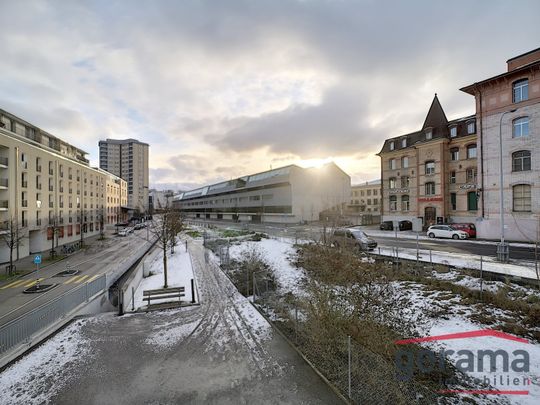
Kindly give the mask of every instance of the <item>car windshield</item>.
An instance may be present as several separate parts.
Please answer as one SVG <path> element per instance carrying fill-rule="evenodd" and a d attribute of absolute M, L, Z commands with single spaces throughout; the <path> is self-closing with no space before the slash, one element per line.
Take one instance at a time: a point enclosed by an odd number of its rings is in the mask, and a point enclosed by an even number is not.
<path fill-rule="evenodd" d="M 359 230 L 351 230 L 352 235 L 357 239 L 367 239 L 367 236 L 363 231 Z"/>

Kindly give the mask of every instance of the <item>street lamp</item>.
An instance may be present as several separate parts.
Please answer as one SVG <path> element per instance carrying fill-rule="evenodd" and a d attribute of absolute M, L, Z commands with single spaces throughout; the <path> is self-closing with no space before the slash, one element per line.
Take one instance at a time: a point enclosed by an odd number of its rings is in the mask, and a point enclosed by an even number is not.
<path fill-rule="evenodd" d="M 504 194 L 503 189 L 504 185 L 503 183 L 504 179 L 503 172 L 503 153 L 502 130 L 502 124 L 503 118 L 506 114 L 510 113 L 514 113 L 517 109 L 511 109 L 513 110 L 506 111 L 502 113 L 500 118 L 499 133 L 499 161 L 500 177 L 499 181 L 500 201 L 500 235 L 501 237 L 500 242 L 497 247 L 497 256 L 499 261 L 504 262 L 508 262 L 509 256 L 509 246 L 505 239 L 504 211 Z"/>

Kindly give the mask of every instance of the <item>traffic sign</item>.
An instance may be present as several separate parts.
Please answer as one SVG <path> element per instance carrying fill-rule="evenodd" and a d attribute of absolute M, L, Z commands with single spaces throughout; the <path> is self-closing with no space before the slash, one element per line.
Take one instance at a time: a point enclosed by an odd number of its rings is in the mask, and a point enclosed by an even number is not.
<path fill-rule="evenodd" d="M 42 258 L 41 255 L 36 255 L 34 258 L 34 264 L 40 264 L 42 262 Z"/>

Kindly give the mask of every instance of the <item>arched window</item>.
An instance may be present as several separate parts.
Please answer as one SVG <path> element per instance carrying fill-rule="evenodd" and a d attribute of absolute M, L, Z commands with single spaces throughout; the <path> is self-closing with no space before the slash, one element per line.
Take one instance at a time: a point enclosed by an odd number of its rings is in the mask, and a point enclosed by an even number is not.
<path fill-rule="evenodd" d="M 531 170 L 531 152 L 526 150 L 522 151 L 517 151 L 512 154 L 512 171 L 514 172 L 527 171 Z"/>
<path fill-rule="evenodd" d="M 523 79 L 517 81 L 513 83 L 513 102 L 515 103 L 523 101 L 528 100 L 528 79 Z"/>
<path fill-rule="evenodd" d="M 472 144 L 467 146 L 467 159 L 477 158 L 477 146 L 476 144 Z"/>
<path fill-rule="evenodd" d="M 526 137 L 529 135 L 529 117 L 521 117 L 513 120 L 513 133 L 513 138 Z"/>
<path fill-rule="evenodd" d="M 395 196 L 390 196 L 389 203 L 390 201 L 390 211 L 396 211 L 397 209 L 397 196 L 393 195 Z"/>
<path fill-rule="evenodd" d="M 520 212 L 531 212 L 531 186 L 527 184 L 521 184 L 513 186 L 513 211 Z"/>
<path fill-rule="evenodd" d="M 401 201 L 402 207 L 401 206 L 402 211 L 409 211 L 410 206 L 409 197 L 408 195 L 404 195 L 401 197 Z"/>

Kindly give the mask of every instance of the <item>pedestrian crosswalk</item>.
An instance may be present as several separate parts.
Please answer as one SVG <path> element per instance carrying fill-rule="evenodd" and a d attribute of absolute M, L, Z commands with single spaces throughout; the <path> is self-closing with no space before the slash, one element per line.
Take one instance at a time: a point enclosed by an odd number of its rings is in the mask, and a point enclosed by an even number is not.
<path fill-rule="evenodd" d="M 44 282 L 45 278 L 39 278 L 35 279 L 31 279 L 17 280 L 0 287 L 0 290 L 15 288 L 28 288 L 38 283 Z M 62 284 L 69 285 L 79 284 L 93 281 L 103 274 L 97 274 L 92 276 L 88 275 L 76 275 L 72 277 L 66 279 Z"/>

